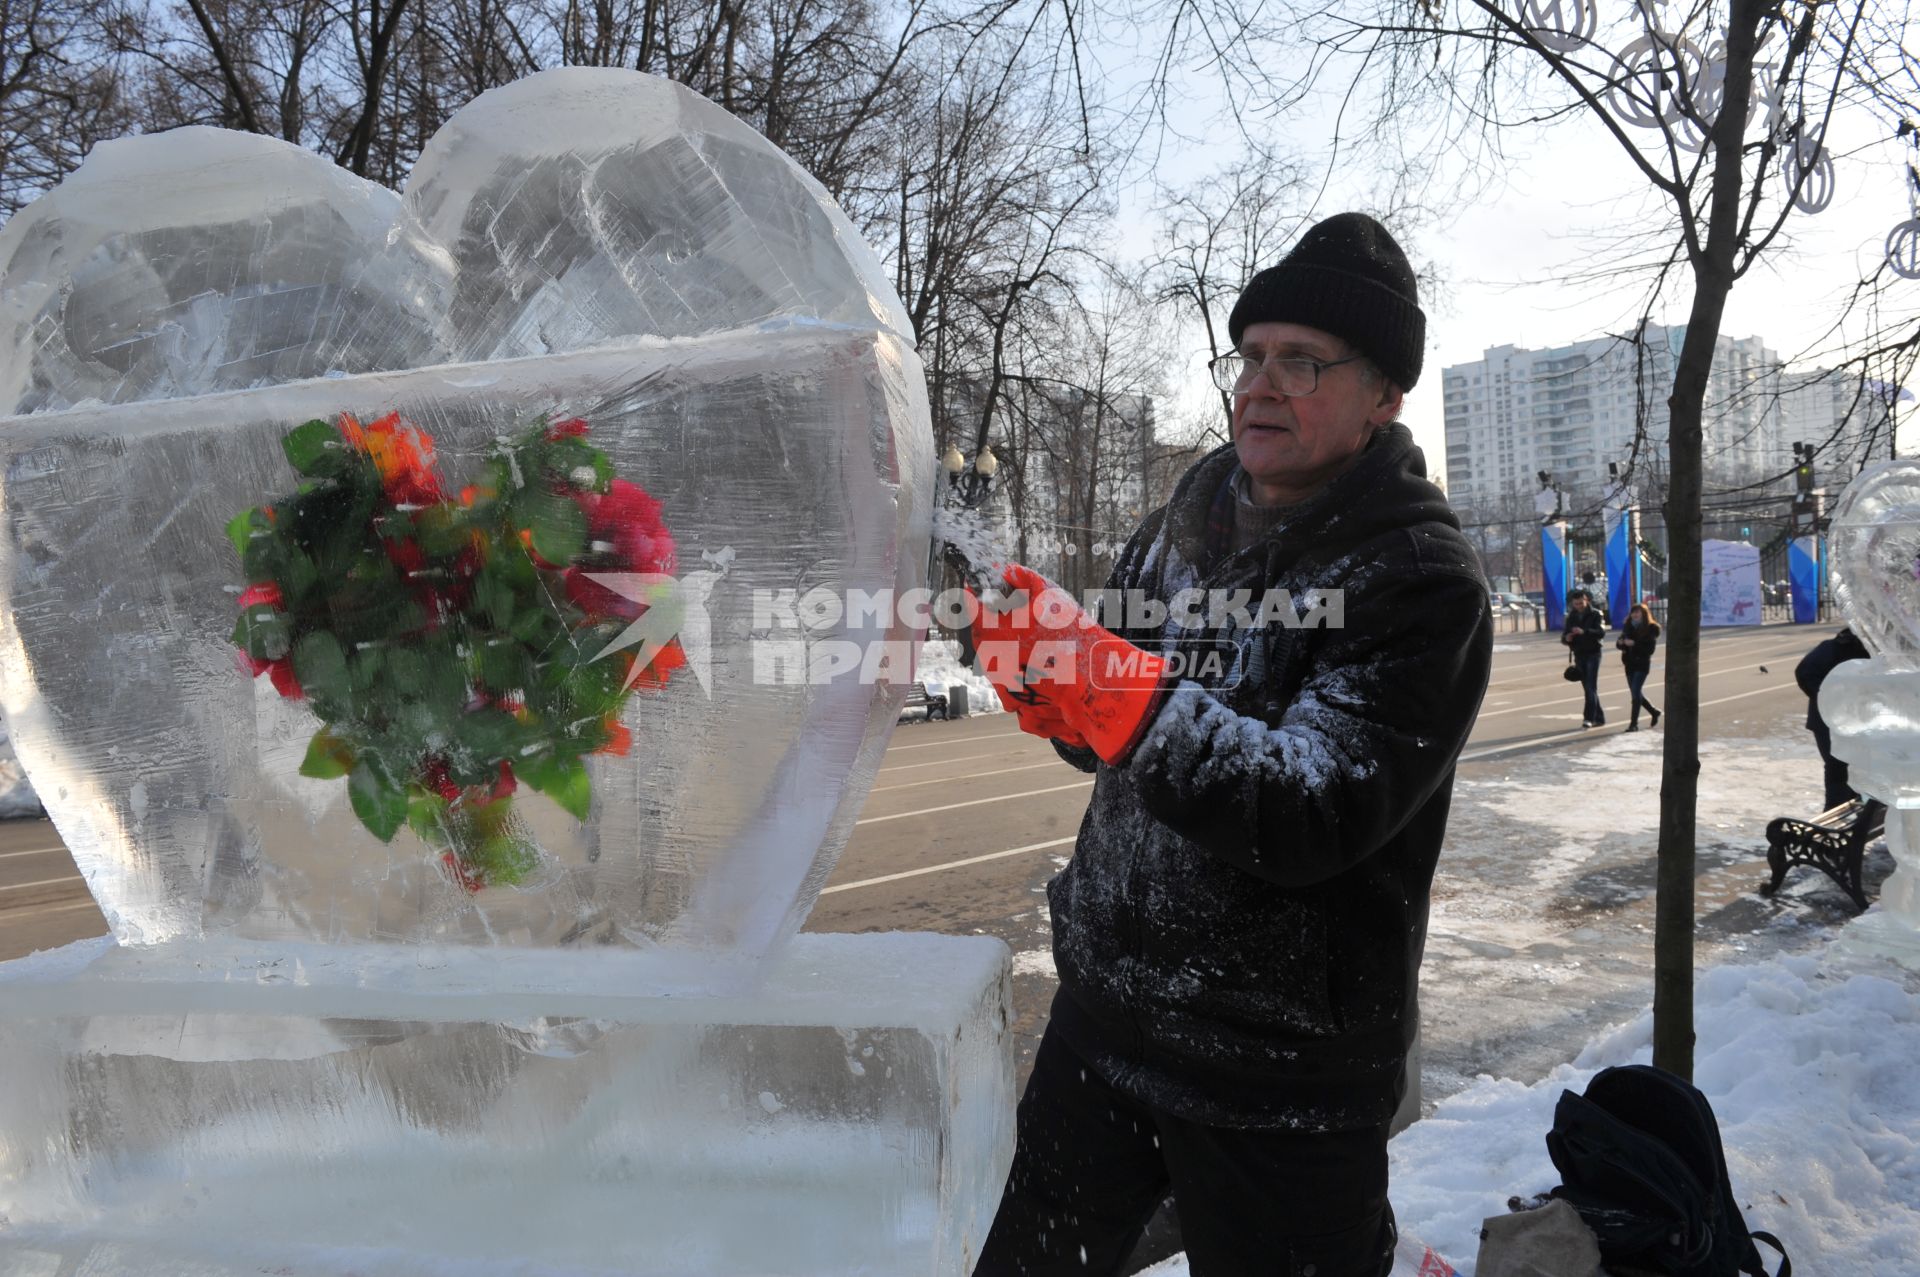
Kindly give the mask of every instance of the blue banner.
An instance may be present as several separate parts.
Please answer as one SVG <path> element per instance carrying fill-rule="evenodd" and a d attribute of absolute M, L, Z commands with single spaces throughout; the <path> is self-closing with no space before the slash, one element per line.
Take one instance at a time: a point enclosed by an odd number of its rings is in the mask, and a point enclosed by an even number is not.
<path fill-rule="evenodd" d="M 1568 525 L 1562 522 L 1542 524 L 1543 589 L 1548 629 L 1559 632 L 1564 628 L 1569 584 Z"/>
<path fill-rule="evenodd" d="M 1605 546 L 1604 561 L 1608 585 L 1607 609 L 1611 626 L 1618 628 L 1624 624 L 1630 608 L 1637 599 L 1634 567 L 1637 556 L 1632 538 L 1633 513 L 1630 508 L 1605 507 L 1602 512 L 1605 531 Z"/>
<path fill-rule="evenodd" d="M 1820 576 L 1819 568 L 1818 539 L 1813 536 L 1802 536 L 1790 541 L 1788 549 L 1789 577 L 1792 600 L 1793 622 L 1801 624 L 1817 623 L 1818 617 Z"/>

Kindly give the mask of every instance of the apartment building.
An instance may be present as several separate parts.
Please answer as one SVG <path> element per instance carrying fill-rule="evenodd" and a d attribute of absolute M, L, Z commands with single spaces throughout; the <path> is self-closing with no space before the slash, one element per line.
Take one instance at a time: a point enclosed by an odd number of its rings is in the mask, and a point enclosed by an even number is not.
<path fill-rule="evenodd" d="M 1508 345 L 1489 348 L 1479 361 L 1445 367 L 1442 378 L 1449 495 L 1457 506 L 1483 508 L 1510 497 L 1531 496 L 1538 488 L 1536 473 L 1545 470 L 1565 489 L 1597 490 L 1608 480 L 1608 462 L 1626 463 L 1638 434 L 1654 468 L 1663 467 L 1668 431 L 1667 397 L 1686 331 L 1682 326 L 1649 327 L 1641 344 L 1613 335 L 1540 350 Z M 1719 337 L 1706 401 L 1705 452 L 1709 487 L 1735 487 L 1790 468 L 1792 441 L 1826 439 L 1845 415 L 1836 387 L 1847 379 L 1785 372 L 1779 357 L 1757 337 L 1737 338 Z M 1857 447 L 1866 423 L 1851 425 L 1843 447 Z"/>

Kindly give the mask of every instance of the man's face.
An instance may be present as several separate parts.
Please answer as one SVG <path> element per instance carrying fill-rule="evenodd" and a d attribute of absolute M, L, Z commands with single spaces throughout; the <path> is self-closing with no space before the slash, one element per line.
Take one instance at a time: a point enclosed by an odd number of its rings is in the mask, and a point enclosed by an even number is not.
<path fill-rule="evenodd" d="M 1576 595 L 1573 600 L 1573 606 L 1575 611 L 1583 611 L 1589 606 L 1589 600 L 1587 596 L 1583 595 Z"/>
<path fill-rule="evenodd" d="M 1288 502 L 1304 499 L 1340 473 L 1363 448 L 1375 428 L 1395 419 L 1401 406 L 1401 392 L 1369 373 L 1362 361 L 1322 370 L 1315 393 L 1299 397 L 1281 396 L 1264 373 L 1233 395 L 1232 434 L 1238 459 L 1256 486 L 1256 493 Z M 1357 353 L 1341 339 L 1318 329 L 1292 323 L 1260 322 L 1245 328 L 1238 350 L 1252 359 L 1306 357 L 1325 364 Z"/>

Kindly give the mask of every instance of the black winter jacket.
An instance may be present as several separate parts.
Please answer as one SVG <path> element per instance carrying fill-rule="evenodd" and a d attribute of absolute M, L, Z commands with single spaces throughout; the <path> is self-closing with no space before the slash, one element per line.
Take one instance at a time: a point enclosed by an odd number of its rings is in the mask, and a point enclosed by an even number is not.
<path fill-rule="evenodd" d="M 1616 645 L 1625 640 L 1632 640 L 1632 647 L 1619 647 L 1623 665 L 1628 671 L 1649 669 L 1662 631 L 1658 623 L 1650 621 L 1644 622 L 1629 621 L 1622 629 Z"/>
<path fill-rule="evenodd" d="M 1222 651 L 1231 663 L 1176 684 L 1126 765 L 1109 768 L 1088 752 L 1057 747 L 1072 763 L 1099 773 L 1071 862 L 1048 886 L 1060 990 L 1052 1025 L 1119 1090 L 1194 1121 L 1243 1128 L 1347 1129 L 1387 1123 L 1405 1089 L 1404 1058 L 1418 1022 L 1416 981 L 1426 932 L 1430 886 L 1448 815 L 1454 768 L 1488 682 L 1492 643 L 1487 588 L 1443 494 L 1425 478 L 1424 458 L 1403 425 L 1381 429 L 1356 466 L 1244 552 L 1208 554 L 1207 525 L 1212 500 L 1237 464 L 1230 444 L 1201 459 L 1128 542 L 1109 585 L 1167 601 L 1184 588 L 1252 591 L 1290 590 L 1297 615 L 1309 612 L 1312 590 L 1344 590 L 1343 628 L 1257 627 L 1227 616 L 1199 631 L 1106 624 L 1145 648 Z"/>
<path fill-rule="evenodd" d="M 1805 727 L 1816 732 L 1825 732 L 1825 726 L 1818 709 L 1817 695 L 1826 678 L 1837 665 L 1850 660 L 1869 659 L 1871 654 L 1850 627 L 1843 627 L 1833 637 L 1823 641 L 1810 650 L 1797 665 L 1795 672 L 1796 682 L 1809 701 Z"/>
<path fill-rule="evenodd" d="M 1582 613 L 1569 608 L 1563 634 L 1573 636 L 1569 647 L 1576 656 L 1592 655 L 1599 652 L 1606 629 L 1606 624 L 1597 608 L 1590 604 Z"/>

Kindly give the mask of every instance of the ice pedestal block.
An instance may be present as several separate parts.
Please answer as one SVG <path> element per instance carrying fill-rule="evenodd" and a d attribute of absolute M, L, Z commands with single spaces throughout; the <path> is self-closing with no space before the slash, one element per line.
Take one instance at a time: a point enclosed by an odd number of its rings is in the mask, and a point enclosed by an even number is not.
<path fill-rule="evenodd" d="M 141 1256 L 175 1255 L 183 1271 L 399 1274 L 430 1271 L 678 1274 L 967 1274 L 991 1222 L 1012 1154 L 1013 1080 L 1008 1038 L 1008 954 L 998 940 L 899 934 L 796 936 L 751 995 L 639 998 L 626 991 L 633 955 L 422 947 L 200 942 L 133 949 L 83 945 L 0 967 L 0 1273 L 36 1272 L 34 1255 L 92 1256 L 100 1273 L 153 1273 Z"/>
<path fill-rule="evenodd" d="M 932 470 L 921 374 L 913 352 L 891 334 L 816 324 L 732 338 L 642 342 L 587 353 L 316 380 L 236 393 L 12 418 L 0 435 L 0 688 L 16 748 L 117 936 L 137 944 L 215 933 L 260 938 L 465 941 L 530 946 L 612 941 L 655 949 L 663 987 L 750 977 L 751 963 L 799 925 L 845 841 L 894 723 L 903 687 L 846 676 L 818 685 L 761 670 L 756 600 L 816 588 L 898 595 L 916 582 L 926 550 L 926 485 L 903 477 Z M 347 783 L 298 774 L 318 719 L 235 665 L 240 565 L 222 527 L 238 512 L 294 486 L 280 440 L 307 418 L 398 411 L 430 433 L 455 489 L 505 434 L 542 415 L 586 417 L 594 445 L 659 499 L 705 622 L 681 629 L 694 663 L 627 708 L 628 753 L 589 757 L 595 806 L 584 823 L 534 795 L 518 801 L 543 851 L 533 882 L 467 894 L 407 827 L 383 844 L 356 821 Z M 909 644 L 915 635 L 899 617 L 849 613 L 806 634 L 814 643 Z"/>

